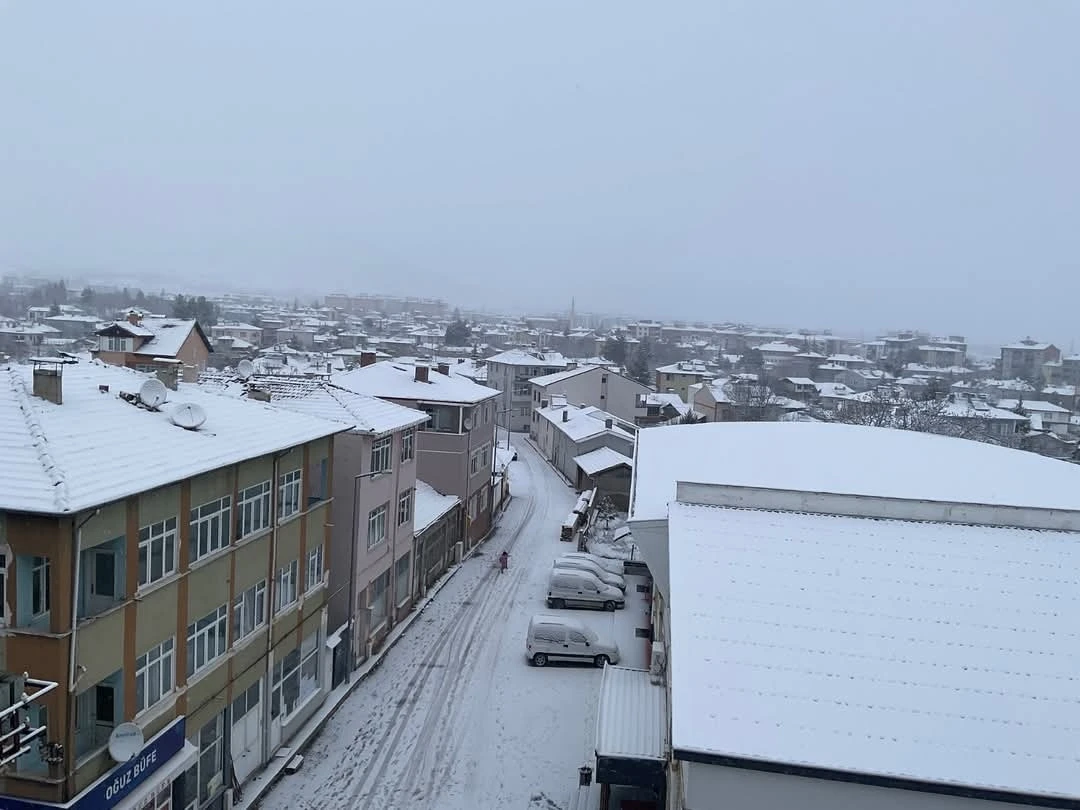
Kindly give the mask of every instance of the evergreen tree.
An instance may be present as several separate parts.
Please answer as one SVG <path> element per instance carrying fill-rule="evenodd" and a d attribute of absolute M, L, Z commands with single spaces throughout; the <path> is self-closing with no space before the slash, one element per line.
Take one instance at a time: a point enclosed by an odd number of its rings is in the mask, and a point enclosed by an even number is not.
<path fill-rule="evenodd" d="M 627 367 L 628 377 L 644 385 L 651 385 L 651 374 L 650 363 L 652 355 L 651 346 L 648 340 L 643 338 L 631 354 Z"/>
<path fill-rule="evenodd" d="M 602 349 L 603 356 L 608 360 L 616 365 L 623 366 L 626 364 L 627 356 L 627 344 L 625 338 L 620 334 L 607 337 Z"/>

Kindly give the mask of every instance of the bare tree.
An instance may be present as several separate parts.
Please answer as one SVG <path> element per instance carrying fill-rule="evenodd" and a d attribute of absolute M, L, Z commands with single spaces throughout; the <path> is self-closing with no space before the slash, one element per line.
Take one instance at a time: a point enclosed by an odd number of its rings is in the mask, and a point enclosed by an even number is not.
<path fill-rule="evenodd" d="M 772 420 L 781 400 L 772 391 L 764 374 L 744 376 L 732 380 L 723 387 L 734 407 L 738 421 L 752 422 Z"/>

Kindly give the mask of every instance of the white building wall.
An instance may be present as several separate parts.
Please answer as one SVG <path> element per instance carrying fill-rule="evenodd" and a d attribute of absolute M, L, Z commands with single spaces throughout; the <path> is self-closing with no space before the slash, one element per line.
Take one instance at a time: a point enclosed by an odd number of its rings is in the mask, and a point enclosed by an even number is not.
<path fill-rule="evenodd" d="M 672 791 L 672 802 L 668 805 L 678 810 L 870 810 L 1022 810 L 1031 810 L 1031 806 L 963 797 L 772 773 L 697 763 L 681 762 L 681 791 Z"/>

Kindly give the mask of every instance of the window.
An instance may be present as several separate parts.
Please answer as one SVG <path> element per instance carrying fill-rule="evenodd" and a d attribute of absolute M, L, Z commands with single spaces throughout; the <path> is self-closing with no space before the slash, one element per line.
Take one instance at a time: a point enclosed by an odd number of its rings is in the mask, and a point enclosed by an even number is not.
<path fill-rule="evenodd" d="M 282 723 L 288 722 L 289 718 L 294 714 L 306 698 L 318 691 L 319 687 L 318 674 L 318 633 L 317 631 L 302 640 L 301 647 L 292 651 L 275 663 L 272 682 L 271 705 L 271 714 L 273 718 L 281 717 Z"/>
<path fill-rule="evenodd" d="M 398 526 L 402 525 L 410 521 L 413 516 L 414 489 L 410 488 L 399 496 L 398 507 Z"/>
<path fill-rule="evenodd" d="M 307 551 L 306 562 L 306 576 L 305 580 L 306 592 L 309 592 L 324 583 L 324 570 L 323 547 L 321 544 L 316 547 Z"/>
<path fill-rule="evenodd" d="M 131 338 L 112 336 L 102 336 L 99 345 L 101 351 L 114 352 L 129 352 L 133 350 L 133 339 Z"/>
<path fill-rule="evenodd" d="M 460 409 L 452 406 L 426 405 L 420 409 L 430 417 L 428 422 L 420 426 L 421 430 L 456 434 L 460 432 L 459 420 L 460 416 Z"/>
<path fill-rule="evenodd" d="M 386 540 L 386 522 L 388 506 L 385 504 L 369 512 L 368 531 L 368 548 L 371 549 Z"/>
<path fill-rule="evenodd" d="M 278 570 L 275 594 L 275 613 L 279 613 L 291 606 L 297 601 L 298 571 L 298 560 L 293 560 Z"/>
<path fill-rule="evenodd" d="M 174 639 L 170 638 L 149 649 L 136 659 L 136 713 L 140 712 L 157 703 L 172 691 L 174 683 Z"/>
<path fill-rule="evenodd" d="M 228 543 L 231 513 L 231 496 L 225 496 L 217 500 L 209 502 L 190 510 L 189 562 L 194 562 L 224 548 Z"/>
<path fill-rule="evenodd" d="M 388 611 L 387 602 L 390 573 L 389 569 L 371 582 L 369 593 L 370 625 L 372 629 L 379 627 L 386 620 Z"/>
<path fill-rule="evenodd" d="M 187 627 L 187 673 L 189 677 L 205 668 L 215 660 L 225 654 L 227 647 L 227 605 L 222 606 Z"/>
<path fill-rule="evenodd" d="M 39 617 L 49 612 L 51 603 L 50 576 L 50 562 L 48 558 L 42 557 L 32 557 L 31 562 L 31 574 L 32 578 L 31 593 L 31 612 L 33 617 Z"/>
<path fill-rule="evenodd" d="M 177 521 L 175 517 L 140 528 L 138 545 L 139 561 L 139 585 L 143 586 L 159 581 L 176 572 L 177 562 L 176 546 L 177 542 Z"/>
<path fill-rule="evenodd" d="M 374 441 L 371 449 L 370 468 L 370 473 L 388 472 L 392 469 L 391 460 L 392 436 L 386 436 Z"/>
<path fill-rule="evenodd" d="M 474 493 L 468 500 L 468 519 L 473 522 L 476 519 L 478 511 L 479 493 Z"/>
<path fill-rule="evenodd" d="M 486 443 L 472 453 L 470 461 L 470 475 L 475 475 L 487 468 L 491 454 L 491 448 L 490 444 Z"/>
<path fill-rule="evenodd" d="M 318 675 L 318 663 L 319 659 L 318 652 L 318 630 L 303 639 L 301 649 L 300 688 L 300 700 L 303 701 L 308 697 L 318 691 L 319 686 Z"/>
<path fill-rule="evenodd" d="M 278 515 L 280 520 L 296 514 L 300 511 L 300 504 L 302 479 L 301 470 L 297 469 L 282 475 L 279 490 Z"/>
<path fill-rule="evenodd" d="M 412 460 L 415 456 L 415 452 L 416 428 L 409 428 L 402 433 L 402 441 L 400 459 L 402 463 Z"/>
<path fill-rule="evenodd" d="M 398 605 L 402 604 L 407 600 L 410 595 L 409 581 L 410 563 L 410 554 L 407 554 L 398 560 L 395 566 L 395 577 L 394 598 Z"/>
<path fill-rule="evenodd" d="M 249 636 L 266 622 L 266 582 L 262 581 L 252 586 L 234 598 L 233 609 L 233 644 L 238 643 Z"/>
<path fill-rule="evenodd" d="M 270 523 L 270 493 L 271 481 L 266 481 L 243 490 L 240 494 L 239 505 L 239 519 L 237 537 L 241 538 L 267 528 Z"/>

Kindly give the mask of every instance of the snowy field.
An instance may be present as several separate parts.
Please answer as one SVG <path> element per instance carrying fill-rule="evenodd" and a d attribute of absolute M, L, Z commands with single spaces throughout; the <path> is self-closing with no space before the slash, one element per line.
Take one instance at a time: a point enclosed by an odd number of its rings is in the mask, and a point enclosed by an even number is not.
<path fill-rule="evenodd" d="M 560 524 L 577 497 L 524 440 L 518 440 L 519 460 L 509 467 L 513 499 L 494 536 L 456 574 L 356 691 L 347 699 L 308 748 L 302 771 L 282 778 L 258 805 L 263 810 L 344 810 L 352 808 L 470 810 L 477 808 L 564 808 L 576 785 L 577 769 L 592 757 L 600 669 L 575 666 L 529 667 L 525 659 L 525 632 L 531 614 L 547 611 L 544 600 L 552 559 L 573 548 L 558 540 Z M 642 594 L 628 581 L 627 608 L 616 613 L 568 611 L 619 644 L 625 666 L 645 666 L 646 640 L 635 637 L 635 628 L 648 626 Z M 505 547 L 510 553 L 510 570 L 500 576 L 494 559 Z"/>

